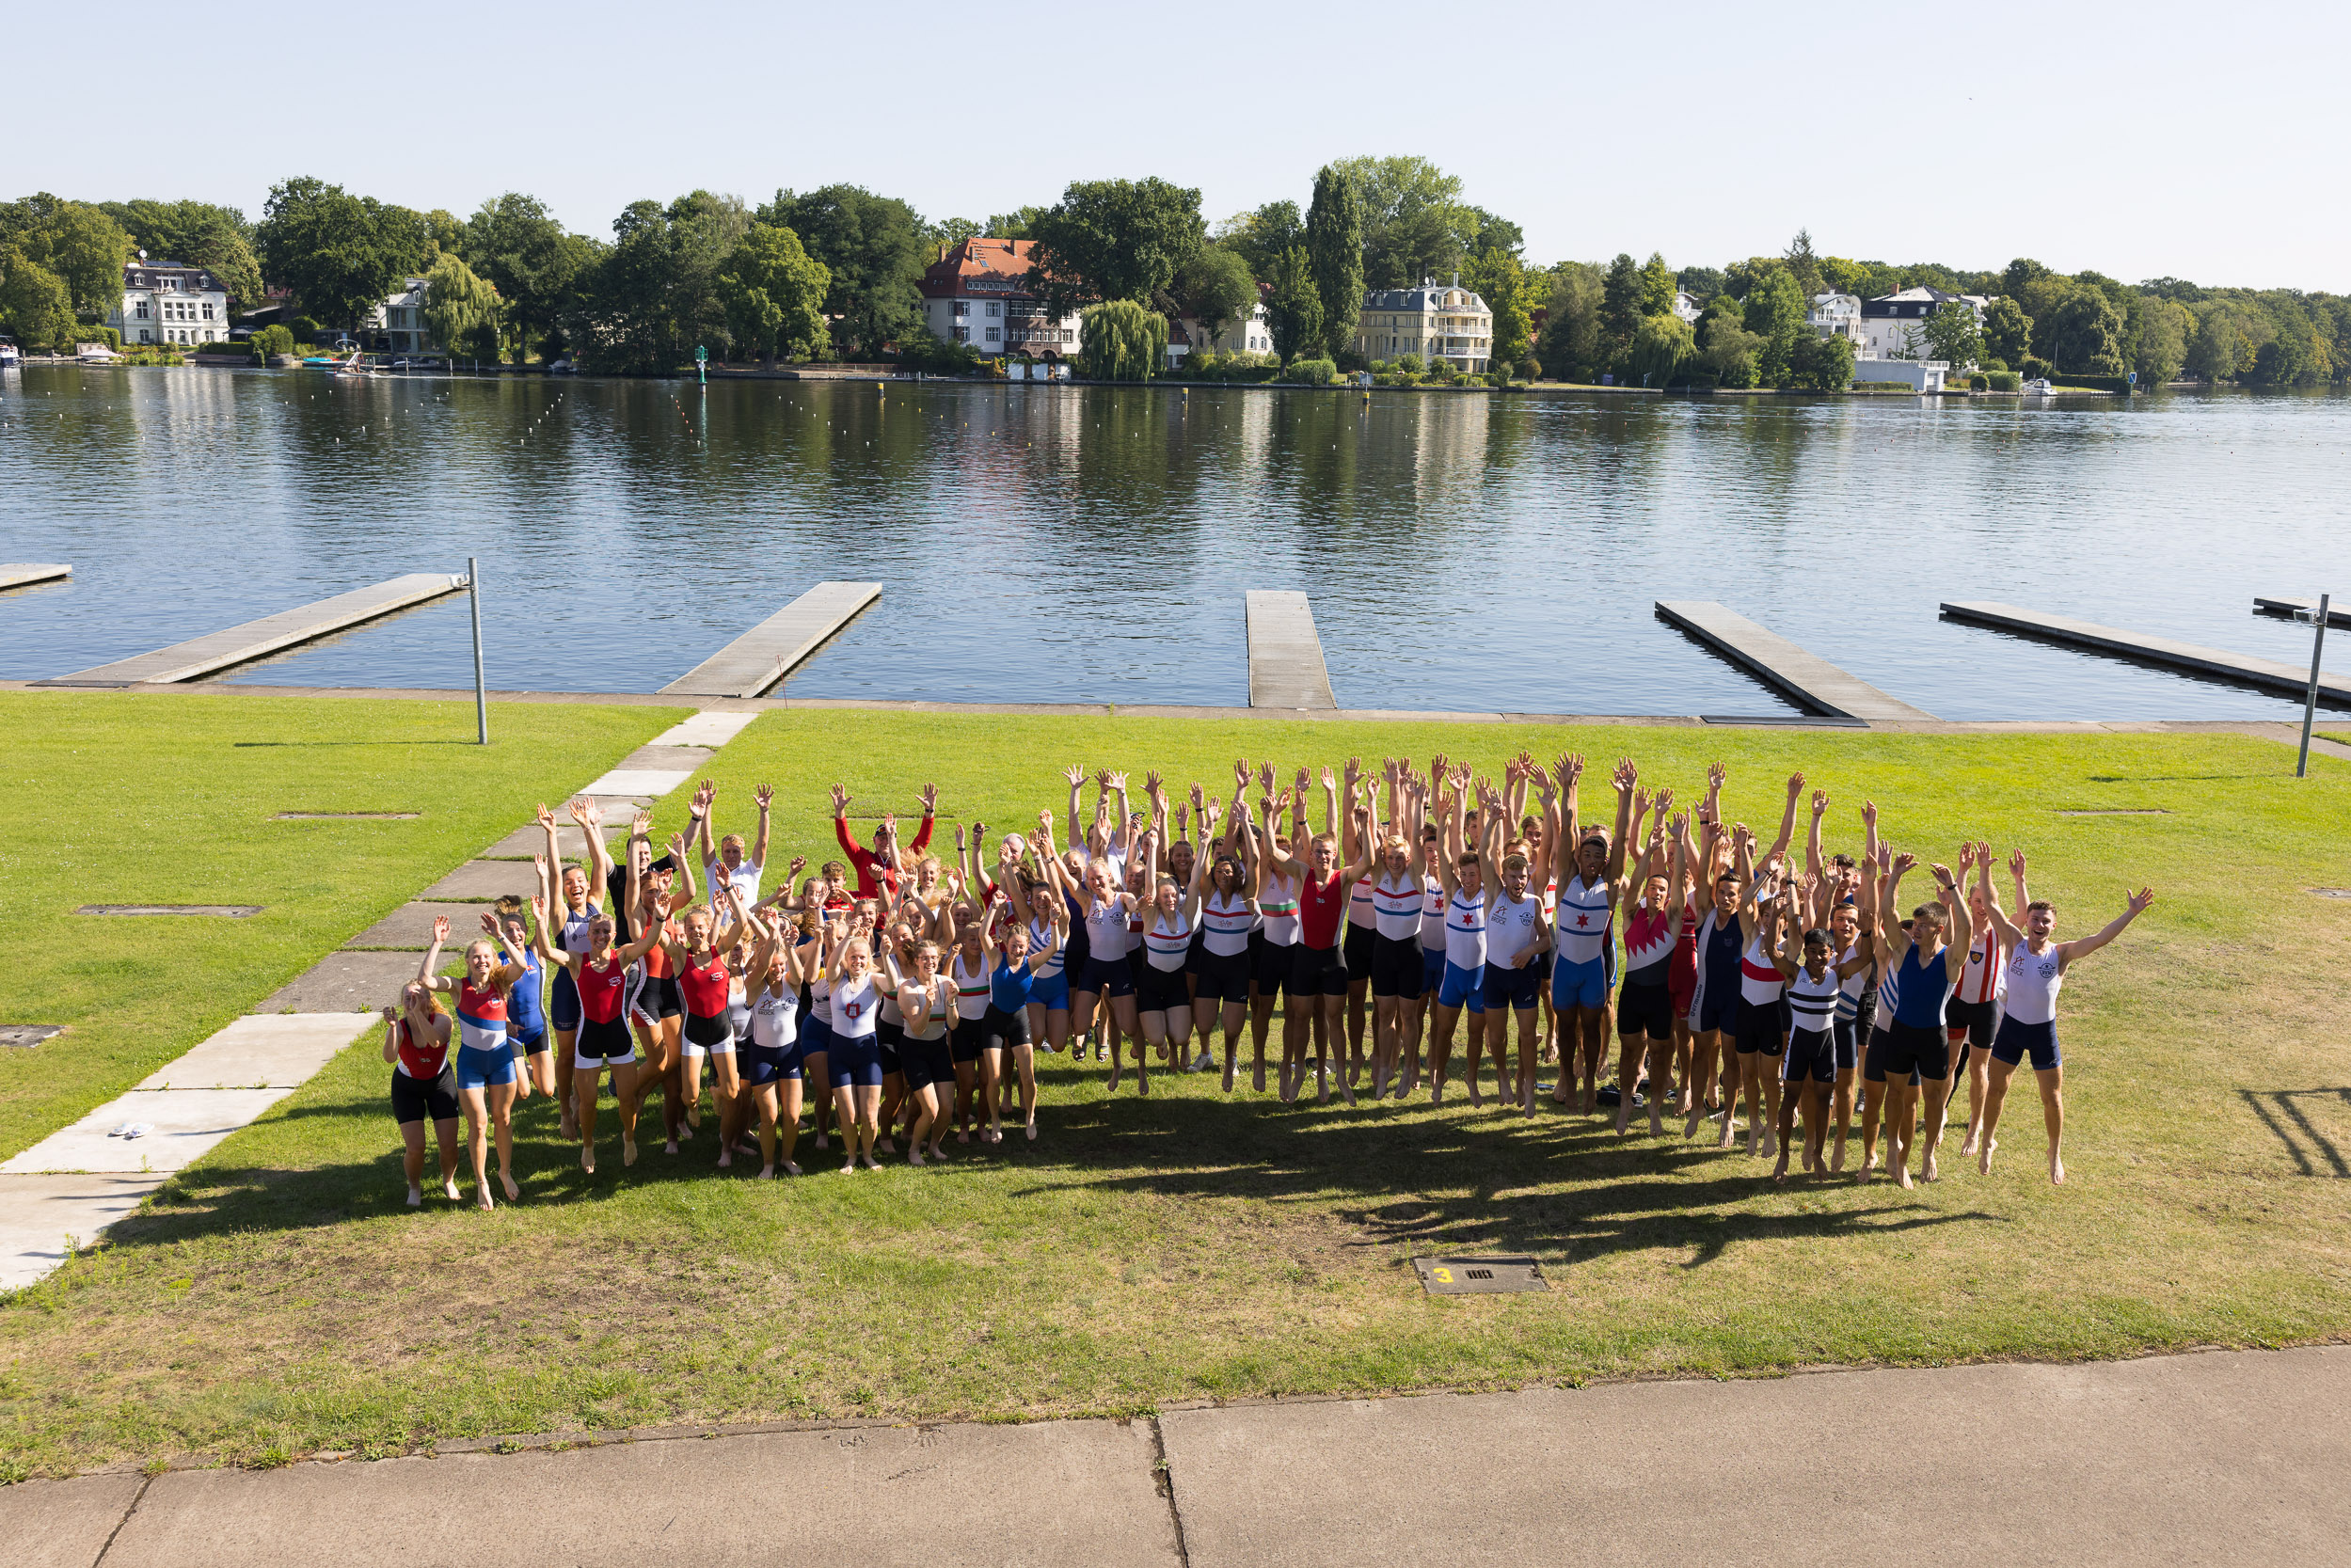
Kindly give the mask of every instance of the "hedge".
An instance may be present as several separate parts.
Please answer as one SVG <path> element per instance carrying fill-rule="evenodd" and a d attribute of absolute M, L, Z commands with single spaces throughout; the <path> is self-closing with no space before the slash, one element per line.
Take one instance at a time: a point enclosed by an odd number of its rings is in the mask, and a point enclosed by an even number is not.
<path fill-rule="evenodd" d="M 2127 376 L 2111 376 L 2067 374 L 2058 374 L 2051 377 L 2052 386 L 2101 390 L 2128 396 L 2132 389 Z"/>

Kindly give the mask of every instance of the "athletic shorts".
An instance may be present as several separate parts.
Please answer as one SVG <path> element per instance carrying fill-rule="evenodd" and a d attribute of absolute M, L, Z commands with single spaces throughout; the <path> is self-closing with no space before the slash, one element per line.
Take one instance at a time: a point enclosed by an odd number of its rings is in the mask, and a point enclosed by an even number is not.
<path fill-rule="evenodd" d="M 1456 1009 L 1466 1006 L 1472 1013 L 1482 1014 L 1485 1009 L 1483 978 L 1486 966 L 1482 964 L 1475 969 L 1465 969 L 1446 959 L 1437 995 L 1438 1006 Z"/>
<path fill-rule="evenodd" d="M 1783 1079 L 1789 1084 L 1807 1082 L 1834 1084 L 1836 1070 L 1835 1030 L 1810 1030 L 1797 1027 L 1789 1036 L 1782 1073 Z"/>
<path fill-rule="evenodd" d="M 630 1006 L 632 1016 L 650 1024 L 666 1018 L 683 1016 L 684 1010 L 682 991 L 675 977 L 646 975 Z"/>
<path fill-rule="evenodd" d="M 992 1005 L 982 1021 L 982 1037 L 988 1047 L 1000 1050 L 1031 1044 L 1031 1037 L 1025 1007 L 1010 1013 Z"/>
<path fill-rule="evenodd" d="M 1289 994 L 1294 998 L 1310 998 L 1326 995 L 1343 996 L 1347 990 L 1349 971 L 1341 946 L 1336 943 L 1328 947 L 1315 948 L 1301 942 L 1287 950 L 1290 956 Z"/>
<path fill-rule="evenodd" d="M 1864 1056 L 1863 1077 L 1867 1083 L 1887 1083 L 1892 1045 L 1889 1030 L 1883 1026 L 1873 1026 L 1870 1030 L 1867 1047 Z M 1922 1079 L 1914 1068 L 1906 1074 L 1909 1086 L 1918 1087 Z"/>
<path fill-rule="evenodd" d="M 1196 998 L 1200 1004 L 1218 1003 L 1235 1006 L 1245 1005 L 1248 999 L 1249 958 L 1246 948 L 1240 953 L 1223 955 L 1202 951 L 1194 973 L 1197 983 Z"/>
<path fill-rule="evenodd" d="M 1393 939 L 1374 935 L 1370 964 L 1370 978 L 1373 996 L 1419 999 L 1424 991 L 1423 951 L 1416 938 Z"/>
<path fill-rule="evenodd" d="M 1168 1009 L 1188 1007 L 1191 1001 L 1191 990 L 1185 974 L 1181 969 L 1170 971 L 1161 969 L 1147 961 L 1135 967 L 1138 1011 L 1166 1013 Z"/>
<path fill-rule="evenodd" d="M 878 1019 L 874 1035 L 880 1068 L 883 1076 L 902 1075 L 903 1069 L 901 1048 L 906 1037 L 902 1023 L 894 1023 L 885 1019 Z"/>
<path fill-rule="evenodd" d="M 1436 995 L 1441 988 L 1447 962 L 1444 947 L 1430 947 L 1424 944 L 1422 947 L 1422 979 L 1421 995 L 1424 998 Z"/>
<path fill-rule="evenodd" d="M 535 1033 L 525 1034 L 510 1028 L 508 1034 L 509 1042 L 522 1045 L 526 1056 L 548 1052 L 550 1045 L 548 1032 L 543 1029 Z"/>
<path fill-rule="evenodd" d="M 1923 1079 L 1943 1080 L 1949 1075 L 1950 1053 L 1945 1031 L 1939 1026 L 1918 1026 L 1906 1023 L 1898 1019 L 1891 1023 L 1885 1060 L 1886 1075 L 1918 1073 Z"/>
<path fill-rule="evenodd" d="M 901 1069 L 909 1090 L 934 1085 L 953 1085 L 956 1081 L 951 1038 L 944 1029 L 937 1037 L 931 1038 L 907 1037 L 899 1048 Z"/>
<path fill-rule="evenodd" d="M 1251 933 L 1249 951 L 1251 969 L 1250 976 L 1259 996 L 1270 998 L 1279 995 L 1286 989 L 1293 977 L 1293 947 L 1269 942 L 1260 931 Z"/>
<path fill-rule="evenodd" d="M 1343 927 L 1342 952 L 1344 969 L 1351 982 L 1371 975 L 1377 937 L 1375 927 L 1350 923 Z"/>
<path fill-rule="evenodd" d="M 812 1055 L 822 1055 L 827 1053 L 833 1033 L 828 1021 L 810 1010 L 803 1008 L 799 1017 L 797 1044 L 799 1053 L 803 1059 Z"/>
<path fill-rule="evenodd" d="M 396 1122 L 405 1123 L 429 1119 L 436 1121 L 455 1119 L 459 1114 L 454 1067 L 446 1063 L 438 1075 L 432 1081 L 420 1080 L 395 1069 L 392 1075 L 391 1101 Z"/>
<path fill-rule="evenodd" d="M 727 1015 L 722 1014 L 704 1017 L 688 1012 L 685 1016 L 683 1034 L 683 1052 L 688 1056 L 712 1055 L 732 1053 L 736 1048 L 735 1037 Z"/>
<path fill-rule="evenodd" d="M 1669 1040 L 1675 1015 L 1667 985 L 1639 985 L 1628 983 L 1618 990 L 1617 1021 L 1620 1037 L 1628 1038 L 1644 1034 L 1652 1040 Z"/>
<path fill-rule="evenodd" d="M 1786 1049 L 1787 1022 L 1785 1006 L 1778 1000 L 1766 1004 L 1750 1003 L 1742 1000 L 1734 1034 L 1736 1052 L 1740 1054 L 1757 1053 L 1776 1057 Z"/>
<path fill-rule="evenodd" d="M 1946 1001 L 1945 1018 L 1950 1044 L 1958 1046 L 1963 1043 L 1979 1050 L 1988 1050 L 1994 1042 L 1996 1006 L 1991 1000 L 1970 1003 L 1954 998 Z"/>
<path fill-rule="evenodd" d="M 1706 986 L 1703 997 L 1696 1000 L 1696 1010 L 1692 1026 L 1699 1033 L 1716 1032 L 1725 1035 L 1736 1035 L 1742 1004 L 1739 988 L 1735 978 L 1724 984 Z"/>
<path fill-rule="evenodd" d="M 1483 966 L 1481 988 L 1484 1011 L 1534 1009 L 1541 994 L 1541 979 L 1530 963 L 1516 967 L 1491 962 Z"/>
<path fill-rule="evenodd" d="M 635 1041 L 627 1025 L 617 1019 L 608 1021 L 583 1020 L 575 1041 L 575 1069 L 595 1070 L 603 1067 L 627 1063 L 635 1056 Z"/>
<path fill-rule="evenodd" d="M 1672 1018 L 1688 1021 L 1695 998 L 1696 987 L 1694 977 L 1670 973 L 1665 990 L 1668 993 Z"/>
<path fill-rule="evenodd" d="M 1028 1005 L 1041 1006 L 1048 1012 L 1057 1010 L 1067 1013 L 1070 1009 L 1071 988 L 1066 971 L 1050 975 L 1036 975 L 1032 981 Z"/>
<path fill-rule="evenodd" d="M 880 1087 L 884 1075 L 878 1035 L 847 1036 L 836 1033 L 832 1038 L 827 1057 L 828 1077 L 832 1087 Z"/>
<path fill-rule="evenodd" d="M 1556 949 L 1549 949 L 1531 958 L 1525 966 L 1531 973 L 1534 974 L 1540 983 L 1539 990 L 1548 990 L 1554 971 L 1554 963 L 1557 957 Z"/>
<path fill-rule="evenodd" d="M 737 1054 L 743 1083 L 754 1085 L 773 1084 L 788 1079 L 801 1079 L 803 1075 L 803 1065 L 796 1046 L 770 1048 L 745 1042 Z"/>
<path fill-rule="evenodd" d="M 549 1009 L 553 1028 L 563 1031 L 576 1030 L 580 1025 L 582 1016 L 579 991 L 569 967 L 558 967 L 555 972 L 552 984 Z"/>
<path fill-rule="evenodd" d="M 514 1084 L 518 1076 L 517 1065 L 511 1049 L 501 1044 L 499 1048 L 476 1048 L 461 1045 L 456 1049 L 454 1066 L 457 1085 L 460 1089 Z"/>
<path fill-rule="evenodd" d="M 1610 990 L 1605 956 L 1580 962 L 1560 961 L 1553 966 L 1551 987 L 1552 1003 L 1555 1009 L 1564 1010 L 1572 1006 L 1598 1009 L 1606 1005 Z"/>
<path fill-rule="evenodd" d="M 1135 995 L 1136 988 L 1128 956 L 1122 955 L 1115 958 L 1088 958 L 1080 977 L 1073 989 L 1080 993 L 1089 992 L 1101 997 L 1121 997 Z"/>
<path fill-rule="evenodd" d="M 983 1017 L 966 1019 L 960 1016 L 950 1030 L 949 1038 L 952 1060 L 957 1064 L 977 1062 L 985 1042 L 986 1021 Z"/>
<path fill-rule="evenodd" d="M 2025 1023 L 2012 1018 L 2003 1018 L 1990 1050 L 1993 1059 L 2015 1068 L 2028 1053 L 2035 1071 L 2057 1070 L 2061 1065 L 2061 1054 L 2054 1022 Z"/>
<path fill-rule="evenodd" d="M 1857 1065 L 1859 1037 L 1865 1027 L 1860 1021 L 1839 1018 L 1833 1021 L 1832 1030 L 1835 1069 L 1841 1072 L 1852 1070 Z"/>

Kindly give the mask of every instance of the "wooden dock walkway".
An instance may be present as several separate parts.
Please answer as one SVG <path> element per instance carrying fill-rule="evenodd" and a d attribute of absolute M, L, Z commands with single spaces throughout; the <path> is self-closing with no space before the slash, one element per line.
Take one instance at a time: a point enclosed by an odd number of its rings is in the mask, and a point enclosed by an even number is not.
<path fill-rule="evenodd" d="M 1248 591 L 1247 594 L 1247 626 L 1250 707 L 1255 708 L 1285 708 L 1336 711 L 1336 705 L 1309 597 L 1304 593 L 1285 591 Z"/>
<path fill-rule="evenodd" d="M 2280 617 L 2292 617 L 2297 612 L 2308 613 L 2316 610 L 2318 601 L 2313 598 L 2286 596 L 2255 596 L 2254 603 L 2256 612 Z M 2328 625 L 2334 627 L 2351 626 L 2351 608 L 2339 603 L 2330 603 L 2327 619 Z"/>
<path fill-rule="evenodd" d="M 189 682 L 465 589 L 465 576 L 427 573 L 408 575 L 147 653 L 56 678 L 63 684 L 120 685 Z"/>
<path fill-rule="evenodd" d="M 870 582 L 821 581 L 683 675 L 659 689 L 665 694 L 740 698 L 758 698 L 783 681 L 792 670 L 880 597 L 882 584 Z"/>
<path fill-rule="evenodd" d="M 1934 716 L 1888 694 L 1714 601 L 1656 601 L 1657 614 L 1753 673 L 1800 705 L 1822 716 L 1869 721 L 1930 721 Z"/>
<path fill-rule="evenodd" d="M 0 591 L 8 590 L 70 578 L 71 570 L 70 563 L 0 563 Z"/>
<path fill-rule="evenodd" d="M 1944 603 L 1940 609 L 1946 617 L 2046 641 L 2069 644 L 2296 695 L 2307 691 L 2310 673 L 2308 665 L 2292 665 L 1991 602 Z M 2351 679 L 2321 672 L 2318 695 L 2332 702 L 2351 704 Z"/>

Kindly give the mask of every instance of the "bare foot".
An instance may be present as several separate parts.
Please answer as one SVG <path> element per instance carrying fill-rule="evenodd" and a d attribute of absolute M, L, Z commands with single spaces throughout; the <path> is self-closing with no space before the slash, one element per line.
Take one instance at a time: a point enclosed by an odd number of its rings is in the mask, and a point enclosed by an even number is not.
<path fill-rule="evenodd" d="M 850 1174 L 855 1172 L 858 1168 L 856 1160 L 853 1155 L 850 1159 L 845 1162 L 841 1168 L 842 1174 Z"/>
<path fill-rule="evenodd" d="M 772 1164 L 762 1166 L 755 1179 L 763 1180 L 770 1180 L 774 1179 L 775 1169 Z"/>
<path fill-rule="evenodd" d="M 1959 1152 L 1963 1156 L 1978 1152 L 1978 1138 L 1975 1130 L 1971 1126 L 1964 1137 Z"/>
<path fill-rule="evenodd" d="M 1037 1140 L 1038 1132 L 1037 1125 L 1033 1119 L 1025 1123 L 1025 1137 L 1031 1141 Z"/>
<path fill-rule="evenodd" d="M 1262 1064 L 1253 1069 L 1253 1091 L 1259 1094 L 1264 1093 L 1266 1088 L 1265 1076 Z"/>
<path fill-rule="evenodd" d="M 2054 1184 L 2063 1184 L 2067 1179 L 2060 1153 L 2053 1149 L 2050 1156 L 2050 1172 L 2051 1180 Z"/>
<path fill-rule="evenodd" d="M 1228 1063 L 1222 1076 L 1222 1091 L 1229 1095 L 1233 1092 L 1235 1085 L 1235 1064 Z"/>
<path fill-rule="evenodd" d="M 460 1200 L 461 1196 L 457 1183 L 453 1178 L 445 1179 L 443 1189 L 445 1196 L 453 1201 Z"/>
<path fill-rule="evenodd" d="M 1830 1173 L 1842 1172 L 1846 1152 L 1845 1141 L 1841 1135 L 1835 1144 L 1834 1153 L 1829 1165 Z"/>
<path fill-rule="evenodd" d="M 408 1207 L 421 1208 L 422 1203 L 422 1193 L 421 1187 L 412 1184 L 408 1189 L 406 1202 Z"/>
<path fill-rule="evenodd" d="M 875 1147 L 875 1151 L 882 1154 L 896 1154 L 893 1140 L 887 1137 L 882 1137 Z"/>
<path fill-rule="evenodd" d="M 697 1130 L 702 1126 L 698 1101 L 688 1102 L 685 1108 L 685 1123 L 690 1130 Z"/>
<path fill-rule="evenodd" d="M 863 1158 L 862 1164 L 866 1169 L 878 1171 L 882 1168 L 878 1162 L 872 1155 L 868 1154 Z"/>
<path fill-rule="evenodd" d="M 1868 1182 L 1877 1167 L 1878 1162 L 1874 1152 L 1867 1152 L 1855 1172 L 1856 1181 L 1865 1184 Z"/>
<path fill-rule="evenodd" d="M 559 1132 L 561 1136 L 569 1141 L 579 1141 L 579 1132 L 576 1120 L 568 1112 L 560 1119 Z"/>
<path fill-rule="evenodd" d="M 1767 1126 L 1763 1132 L 1761 1153 L 1762 1157 L 1770 1157 L 1780 1150 L 1780 1145 L 1774 1129 Z"/>
<path fill-rule="evenodd" d="M 785 1162 L 782 1167 L 786 1174 L 795 1177 L 802 1175 L 802 1168 L 792 1162 Z"/>
<path fill-rule="evenodd" d="M 676 1139 L 690 1141 L 694 1135 L 694 1127 L 691 1125 L 681 1125 L 676 1132 Z"/>
<path fill-rule="evenodd" d="M 634 1139 L 625 1138 L 623 1148 L 625 1166 L 632 1166 L 638 1162 L 638 1147 Z M 675 1152 L 674 1145 L 671 1151 Z"/>
<path fill-rule="evenodd" d="M 492 1195 L 486 1181 L 477 1186 L 477 1207 L 485 1212 L 493 1210 L 495 1206 Z"/>
<path fill-rule="evenodd" d="M 521 1195 L 519 1187 L 509 1174 L 501 1170 L 500 1179 L 507 1200 L 511 1202 L 518 1200 Z"/>
<path fill-rule="evenodd" d="M 957 1143 L 961 1144 L 968 1144 L 970 1140 L 969 1129 L 961 1129 L 957 1132 Z"/>
<path fill-rule="evenodd" d="M 733 1155 L 733 1150 L 728 1148 L 723 1148 L 716 1163 L 716 1168 L 723 1169 L 731 1169 Z"/>
<path fill-rule="evenodd" d="M 1722 1117 L 1722 1128 L 1716 1148 L 1724 1149 L 1732 1148 L 1735 1132 L 1735 1122 L 1732 1115 L 1726 1110 Z"/>
<path fill-rule="evenodd" d="M 1694 1138 L 1696 1132 L 1705 1118 L 1703 1106 L 1689 1111 L 1684 1134 L 1685 1140 Z"/>
<path fill-rule="evenodd" d="M 1979 1154 L 1979 1174 L 1989 1175 L 1992 1170 L 1994 1157 L 1997 1148 L 1996 1137 L 1988 1136 L 1983 1139 Z"/>
<path fill-rule="evenodd" d="M 1931 1182 L 1939 1180 L 1939 1167 L 1936 1146 L 1930 1143 L 1922 1161 L 1920 1175 L 1921 1180 Z"/>
<path fill-rule="evenodd" d="M 1890 1163 L 1890 1168 L 1898 1187 L 1904 1190 L 1912 1190 L 1914 1186 L 1906 1158 Z"/>
<path fill-rule="evenodd" d="M 674 1156 L 680 1152 L 680 1146 L 678 1141 L 674 1138 L 665 1141 L 663 1153 Z M 629 1163 L 633 1164 L 633 1159 Z"/>
<path fill-rule="evenodd" d="M 596 1157 L 594 1144 L 583 1144 L 580 1161 L 581 1168 L 585 1174 L 593 1175 L 596 1170 Z"/>
<path fill-rule="evenodd" d="M 1775 1182 L 1785 1182 L 1788 1165 L 1788 1150 L 1784 1146 L 1780 1150 L 1771 1179 Z"/>
<path fill-rule="evenodd" d="M 920 1145 L 910 1148 L 908 1158 L 912 1165 L 919 1167 L 924 1164 L 923 1152 Z"/>
<path fill-rule="evenodd" d="M 820 1150 L 828 1149 L 830 1146 L 828 1135 L 821 1132 L 818 1132 L 815 1136 L 814 1143 L 816 1148 Z"/>

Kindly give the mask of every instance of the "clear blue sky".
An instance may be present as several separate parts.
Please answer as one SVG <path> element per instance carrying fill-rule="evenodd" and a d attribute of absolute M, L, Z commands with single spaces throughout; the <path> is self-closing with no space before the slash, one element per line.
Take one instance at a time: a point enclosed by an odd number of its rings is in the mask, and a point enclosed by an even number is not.
<path fill-rule="evenodd" d="M 1419 153 L 1464 178 L 1467 198 L 1521 223 L 1532 261 L 1661 250 L 1676 266 L 1779 250 L 1801 225 L 1828 255 L 1996 266 L 2022 253 L 2063 270 L 2351 292 L 2351 205 L 2343 201 L 2351 11 L 2340 6 L 2012 5 L 1813 8 L 1555 5 L 1288 7 L 1212 0 L 1174 8 L 1051 3 L 777 6 L 691 0 L 659 6 L 427 3 L 357 9 L 264 1 L 225 12 L 133 0 L 97 13 L 42 5 L 14 24 L 6 184 L 88 199 L 197 196 L 259 212 L 272 182 L 309 173 L 391 201 L 463 214 L 505 188 L 537 194 L 573 229 L 601 236 L 626 201 L 705 187 L 749 198 L 842 180 L 904 198 L 933 219 L 1051 201 L 1071 179 L 1153 174 L 1199 189 L 1212 220 L 1276 198 L 1306 198 L 1315 166 L 1333 155 Z M 97 80 L 142 59 L 170 60 L 189 85 Z"/>

